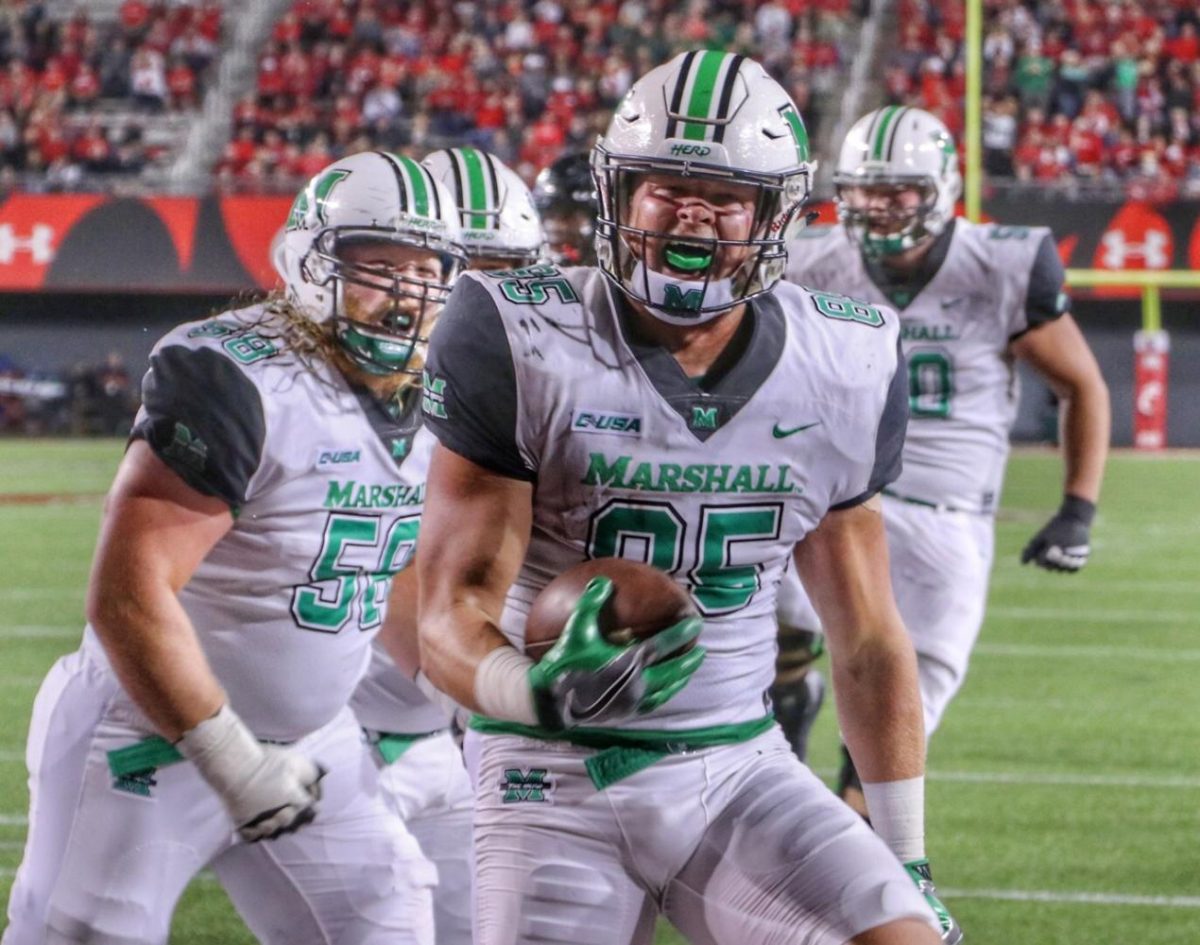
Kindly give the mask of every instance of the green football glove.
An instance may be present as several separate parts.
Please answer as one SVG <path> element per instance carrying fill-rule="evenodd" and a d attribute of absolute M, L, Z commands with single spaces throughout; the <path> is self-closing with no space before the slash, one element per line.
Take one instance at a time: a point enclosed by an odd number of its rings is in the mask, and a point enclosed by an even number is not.
<path fill-rule="evenodd" d="M 614 590 L 612 580 L 602 576 L 591 579 L 581 595 L 558 640 L 528 673 L 539 723 L 545 728 L 559 730 L 583 725 L 608 726 L 657 709 L 684 687 L 705 657 L 704 647 L 694 646 L 686 653 L 671 655 L 698 637 L 703 625 L 701 617 L 691 616 L 652 636 L 623 645 L 613 644 L 604 638 L 599 625 L 599 614 Z"/>
<path fill-rule="evenodd" d="M 964 937 L 961 928 L 938 897 L 932 878 L 930 864 L 926 857 L 903 864 L 904 868 L 936 916 L 941 930 L 941 941 L 947 945 L 957 945 L 962 942 Z"/>

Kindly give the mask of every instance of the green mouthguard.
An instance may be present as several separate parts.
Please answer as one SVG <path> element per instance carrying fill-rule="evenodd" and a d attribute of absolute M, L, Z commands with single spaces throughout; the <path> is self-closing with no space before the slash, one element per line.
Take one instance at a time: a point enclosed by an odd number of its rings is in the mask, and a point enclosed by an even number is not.
<path fill-rule="evenodd" d="M 684 271 L 697 271 L 707 268 L 713 260 L 713 252 L 696 247 L 683 247 L 681 248 L 667 248 L 665 252 L 665 259 L 674 268 Z"/>

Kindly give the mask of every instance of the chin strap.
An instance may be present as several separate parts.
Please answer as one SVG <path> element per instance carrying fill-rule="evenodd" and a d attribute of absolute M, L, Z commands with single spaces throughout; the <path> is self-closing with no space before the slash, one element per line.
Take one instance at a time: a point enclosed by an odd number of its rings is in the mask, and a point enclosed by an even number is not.
<path fill-rule="evenodd" d="M 644 289 L 646 295 L 643 303 L 657 317 L 670 324 L 691 326 L 705 323 L 723 314 L 736 304 L 732 290 L 732 279 L 696 280 L 681 279 L 654 271 L 638 261 L 628 283 L 637 298 L 641 298 Z"/>

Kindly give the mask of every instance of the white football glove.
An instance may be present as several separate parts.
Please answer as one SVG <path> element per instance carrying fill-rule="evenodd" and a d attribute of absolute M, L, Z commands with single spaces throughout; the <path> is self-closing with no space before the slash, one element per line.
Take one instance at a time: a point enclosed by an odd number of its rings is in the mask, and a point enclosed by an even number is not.
<path fill-rule="evenodd" d="M 321 793 L 320 781 L 327 772 L 323 767 L 290 748 L 259 743 L 227 703 L 212 717 L 203 721 L 184 734 L 175 747 L 194 764 L 209 785 L 217 792 L 231 816 L 242 839 L 248 842 L 274 838 L 296 830 L 313 820 Z"/>

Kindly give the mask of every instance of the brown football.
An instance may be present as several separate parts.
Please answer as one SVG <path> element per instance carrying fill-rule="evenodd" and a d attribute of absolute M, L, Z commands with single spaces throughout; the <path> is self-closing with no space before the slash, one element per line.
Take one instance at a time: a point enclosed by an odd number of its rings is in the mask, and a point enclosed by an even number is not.
<path fill-rule="evenodd" d="M 539 660 L 556 640 L 589 581 L 596 576 L 607 576 L 613 581 L 614 590 L 600 614 L 600 630 L 613 643 L 626 643 L 651 636 L 697 612 L 687 592 L 666 573 L 643 563 L 611 557 L 585 561 L 562 573 L 544 587 L 534 602 L 527 619 L 525 634 L 525 652 L 535 661 Z M 694 641 L 679 651 L 684 652 L 693 645 Z"/>

